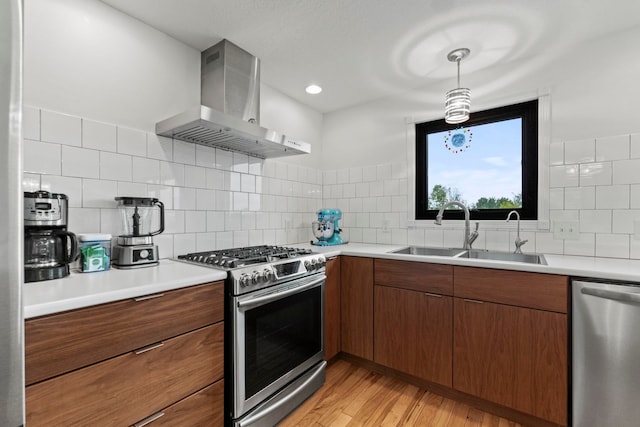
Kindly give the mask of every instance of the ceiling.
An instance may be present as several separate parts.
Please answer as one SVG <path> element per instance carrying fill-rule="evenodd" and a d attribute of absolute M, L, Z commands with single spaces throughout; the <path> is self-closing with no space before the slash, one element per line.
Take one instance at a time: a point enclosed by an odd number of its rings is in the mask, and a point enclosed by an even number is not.
<path fill-rule="evenodd" d="M 477 0 L 215 0 L 101 0 L 107 4 L 167 34 L 200 51 L 226 38 L 261 59 L 261 81 L 320 112 L 329 112 L 376 99 L 448 81 L 455 86 L 456 66 L 446 60 L 447 53 L 455 48 L 468 47 L 472 53 L 461 65 L 461 84 L 469 74 L 513 61 L 534 63 L 540 55 L 561 55 L 573 46 L 604 35 L 639 25 L 640 2 L 633 0 Z M 303 89 L 311 83 L 320 84 L 324 90 L 320 95 L 307 95 Z"/>

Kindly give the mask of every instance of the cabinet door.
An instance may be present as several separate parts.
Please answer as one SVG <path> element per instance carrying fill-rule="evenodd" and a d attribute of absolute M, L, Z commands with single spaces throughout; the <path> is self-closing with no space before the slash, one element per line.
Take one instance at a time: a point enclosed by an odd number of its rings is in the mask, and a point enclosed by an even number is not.
<path fill-rule="evenodd" d="M 324 332 L 325 356 L 325 360 L 329 360 L 338 354 L 340 350 L 340 258 L 337 257 L 332 259 L 327 260 L 326 268 L 325 301 L 325 306 L 324 313 L 325 317 Z"/>
<path fill-rule="evenodd" d="M 568 346 L 566 314 L 454 298 L 454 351 L 453 384 L 455 389 L 489 400 L 561 425 L 567 425 L 567 384 L 568 367 L 567 350 Z"/>
<path fill-rule="evenodd" d="M 118 426 L 129 425 L 182 399 L 222 378 L 224 361 L 223 356 L 224 329 L 223 322 L 181 335 L 150 347 L 147 347 L 26 387 L 26 420 L 28 426 Z"/>
<path fill-rule="evenodd" d="M 373 259 L 369 258 L 344 256 L 341 260 L 341 347 L 344 352 L 370 360 L 373 360 Z"/>
<path fill-rule="evenodd" d="M 452 379 L 452 297 L 381 286 L 375 286 L 374 336 L 374 361 L 378 363 L 423 379 L 451 387 Z"/>

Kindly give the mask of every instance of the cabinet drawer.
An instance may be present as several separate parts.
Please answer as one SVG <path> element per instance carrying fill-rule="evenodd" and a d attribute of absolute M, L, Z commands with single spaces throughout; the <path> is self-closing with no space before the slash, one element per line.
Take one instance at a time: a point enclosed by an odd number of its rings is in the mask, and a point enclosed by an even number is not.
<path fill-rule="evenodd" d="M 223 376 L 223 348 L 224 326 L 221 322 L 165 341 L 162 346 L 150 349 L 146 348 L 131 352 L 61 376 L 29 386 L 26 390 L 26 418 L 28 426 L 115 425 L 130 425 L 176 402 L 211 384 Z"/>
<path fill-rule="evenodd" d="M 166 426 L 207 426 L 212 427 L 223 426 L 224 418 L 224 410 L 223 406 L 224 400 L 224 379 L 219 381 L 163 410 L 133 425 L 132 427 L 141 426 L 157 427 Z"/>
<path fill-rule="evenodd" d="M 453 295 L 453 267 L 449 265 L 433 264 L 419 262 L 375 259 L 375 284 L 382 285 L 424 292 L 428 292 L 447 295 Z"/>
<path fill-rule="evenodd" d="M 480 300 L 563 313 L 567 313 L 568 307 L 568 276 L 535 273 L 456 266 L 454 270 L 454 295 L 457 297 Z"/>
<path fill-rule="evenodd" d="M 141 298 L 125 300 L 27 320 L 25 324 L 25 368 L 27 385 L 104 360 L 124 353 L 222 320 L 224 311 L 224 282 L 216 282 L 155 294 Z"/>

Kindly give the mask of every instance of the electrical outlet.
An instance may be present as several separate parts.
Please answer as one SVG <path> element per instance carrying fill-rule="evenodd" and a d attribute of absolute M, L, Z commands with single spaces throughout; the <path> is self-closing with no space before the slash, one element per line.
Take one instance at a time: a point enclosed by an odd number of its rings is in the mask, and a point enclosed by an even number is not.
<path fill-rule="evenodd" d="M 579 240 L 579 221 L 558 221 L 554 223 L 553 233 L 554 239 L 575 240 Z"/>

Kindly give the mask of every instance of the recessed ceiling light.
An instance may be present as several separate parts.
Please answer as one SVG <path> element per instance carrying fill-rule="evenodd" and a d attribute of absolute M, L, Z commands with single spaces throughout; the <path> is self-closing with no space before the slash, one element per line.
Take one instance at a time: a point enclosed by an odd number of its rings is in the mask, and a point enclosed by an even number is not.
<path fill-rule="evenodd" d="M 305 91 L 310 94 L 319 94 L 321 91 L 322 93 L 322 88 L 320 86 L 313 84 L 311 84 L 305 88 Z"/>

